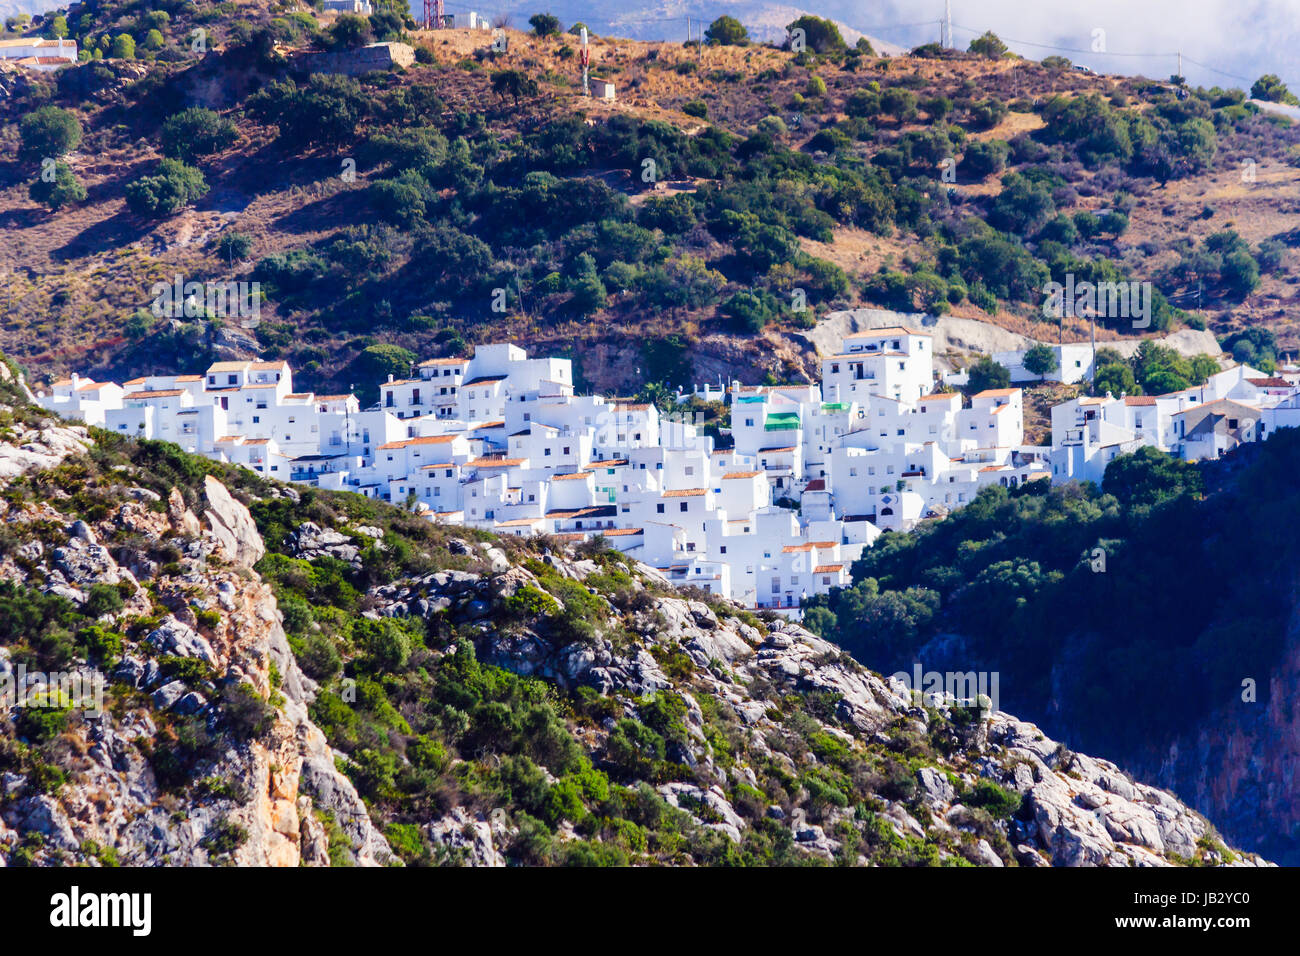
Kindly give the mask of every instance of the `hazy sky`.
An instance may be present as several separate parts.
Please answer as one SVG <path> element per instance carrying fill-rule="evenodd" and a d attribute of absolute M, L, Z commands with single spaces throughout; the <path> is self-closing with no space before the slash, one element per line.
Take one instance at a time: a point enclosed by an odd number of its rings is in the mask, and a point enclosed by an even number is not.
<path fill-rule="evenodd" d="M 1184 51 L 1184 73 L 1193 85 L 1231 85 L 1248 87 L 1261 73 L 1276 72 L 1300 91 L 1300 0 L 951 0 L 955 45 L 964 49 L 975 34 L 992 28 L 1017 52 L 1035 60 L 1056 52 L 1102 72 L 1139 73 L 1164 79 L 1177 70 L 1177 50 Z M 749 24 L 787 22 L 782 15 L 800 7 L 906 48 L 937 39 L 945 0 L 609 0 L 449 0 L 445 0 L 448 12 L 471 9 L 488 15 L 510 11 L 514 26 L 525 26 L 529 14 L 548 8 L 568 24 L 580 18 L 596 29 L 644 39 L 682 38 L 687 14 L 698 23 L 728 12 Z M 1104 52 L 1094 52 L 1094 30 L 1104 30 Z M 412 7 L 422 11 L 422 0 L 415 0 Z"/>
<path fill-rule="evenodd" d="M 1163 77 L 1177 70 L 1177 50 L 1184 52 L 1184 73 L 1193 85 L 1248 85 L 1263 72 L 1276 72 L 1300 89 L 1300 0 L 1092 0 L 1085 2 L 1002 0 L 951 0 L 955 44 L 964 48 L 977 30 L 993 29 L 1018 53 L 1036 59 L 1058 51 L 1046 48 L 1051 45 L 1081 51 L 1060 54 L 1100 71 L 1134 73 Z M 942 16 L 943 0 L 881 0 L 861 5 L 880 25 L 911 22 Z M 937 38 L 938 26 L 880 31 L 883 39 L 906 43 Z M 1094 52 L 1094 30 L 1104 30 L 1105 53 Z M 846 14 L 856 5 L 844 3 Z M 1130 56 L 1155 53 L 1162 56 Z"/>
<path fill-rule="evenodd" d="M 1249 86 L 1262 72 L 1278 73 L 1294 91 L 1300 92 L 1300 0 L 951 0 L 955 45 L 965 48 L 974 34 L 992 28 L 1017 52 L 1036 60 L 1055 52 L 1099 71 L 1142 74 L 1163 79 L 1177 70 L 1176 51 L 1184 52 L 1184 73 L 1192 84 Z M 707 22 L 726 12 L 752 24 L 780 24 L 798 8 L 829 17 L 905 48 L 937 39 L 945 0 L 481 0 L 444 0 L 447 12 L 511 13 L 514 26 L 526 28 L 527 17 L 542 10 L 554 11 L 567 24 L 581 18 L 598 30 L 647 39 L 684 38 L 686 16 Z M 56 0 L 0 0 L 0 9 L 46 9 L 67 5 Z M 1104 30 L 1105 52 L 1093 52 L 1095 30 Z M 413 0 L 412 7 L 421 16 L 424 0 Z"/>

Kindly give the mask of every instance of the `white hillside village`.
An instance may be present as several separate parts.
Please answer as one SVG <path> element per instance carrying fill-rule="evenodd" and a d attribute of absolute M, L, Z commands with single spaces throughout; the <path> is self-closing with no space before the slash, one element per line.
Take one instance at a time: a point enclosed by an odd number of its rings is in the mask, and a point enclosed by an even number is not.
<path fill-rule="evenodd" d="M 851 563 L 886 529 L 902 530 L 965 505 L 985 486 L 1101 479 L 1109 460 L 1147 444 L 1188 459 L 1207 459 L 1300 423 L 1300 374 L 1289 368 L 1272 377 L 1241 365 L 1213 375 L 1204 385 L 1168 395 L 1081 397 L 1052 408 L 1052 445 L 1025 445 L 1022 394 L 1018 387 L 980 392 L 965 401 L 959 393 L 938 391 L 931 334 L 900 326 L 853 333 L 821 361 L 821 385 L 701 387 L 696 394 L 730 402 L 732 447 L 721 448 L 695 424 L 647 405 L 576 393 L 569 359 L 533 358 L 512 344 L 479 345 L 471 358 L 438 358 L 419 363 L 412 378 L 379 383 L 379 404 L 362 410 L 355 395 L 294 392 L 291 367 L 284 361 L 218 361 L 203 373 L 142 377 L 118 385 L 72 376 L 37 394 L 46 410 L 126 435 L 174 442 L 186 451 L 241 465 L 270 477 L 402 503 L 433 521 L 515 535 L 549 534 L 574 539 L 603 535 L 611 546 L 661 571 L 669 580 L 796 617 L 803 599 L 849 583 Z"/>

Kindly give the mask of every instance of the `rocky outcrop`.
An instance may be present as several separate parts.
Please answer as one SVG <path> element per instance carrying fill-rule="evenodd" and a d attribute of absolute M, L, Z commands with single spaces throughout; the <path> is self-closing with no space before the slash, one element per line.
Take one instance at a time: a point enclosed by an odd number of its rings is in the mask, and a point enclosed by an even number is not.
<path fill-rule="evenodd" d="M 37 428 L 23 430 L 14 439 L 0 443 L 0 480 L 12 478 L 27 471 L 53 468 L 69 455 L 85 451 L 92 444 L 85 428 L 81 426 L 56 425 L 52 419 L 44 422 Z"/>
<path fill-rule="evenodd" d="M 205 516 L 210 529 L 231 560 L 250 568 L 265 555 L 265 547 L 254 521 L 246 508 L 232 497 L 223 484 L 208 474 L 204 479 Z"/>
<path fill-rule="evenodd" d="M 204 482 L 205 529 L 175 494 L 165 514 L 147 509 L 149 494 L 128 495 L 118 513 L 96 525 L 65 517 L 48 504 L 8 510 L 2 517 L 10 526 L 39 519 L 46 541 L 57 527 L 66 541 L 52 548 L 35 541 L 21 564 L 0 558 L 2 577 L 83 603 L 92 584 L 122 582 L 135 591 L 123 609 L 105 622 L 152 610 L 135 574 L 101 543 L 123 526 L 183 553 L 178 572 L 166 577 L 142 554 L 128 562 L 147 576 L 153 593 L 172 610 L 135 645 L 129 645 L 107 679 L 143 694 L 148 702 L 73 721 L 66 730 L 68 783 L 49 793 L 21 775 L 6 774 L 0 810 L 0 864 L 20 845 L 39 846 L 32 862 L 96 862 L 99 848 L 110 848 L 118 862 L 127 865 L 200 865 L 227 860 L 236 864 L 272 866 L 328 865 L 331 855 L 348 857 L 361 865 L 386 865 L 394 858 L 349 779 L 338 771 L 326 738 L 307 713 L 317 688 L 299 669 L 284 634 L 273 593 L 250 568 L 266 551 L 248 510 L 210 475 Z M 182 792 L 174 781 L 160 781 L 154 761 L 166 738 L 160 727 L 188 717 L 217 732 L 215 743 Z M 268 727 L 249 739 L 220 729 L 223 695 L 241 686 L 274 703 Z M 191 659 L 205 666 L 210 680 L 165 676 L 159 660 Z M 64 453 L 83 444 L 54 438 L 49 448 Z M 7 654 L 0 658 L 0 676 L 12 673 Z M 320 815 L 328 813 L 337 827 L 329 831 Z M 328 831 L 347 841 L 331 848 Z M 213 555 L 223 555 L 229 563 L 209 563 Z"/>
<path fill-rule="evenodd" d="M 451 623 L 477 625 L 479 657 L 520 674 L 540 676 L 569 688 L 584 685 L 625 700 L 670 687 L 688 701 L 686 725 L 692 741 L 674 757 L 700 775 L 726 785 L 732 772 L 715 767 L 694 695 L 707 694 L 736 717 L 755 747 L 780 730 L 772 711 L 784 694 L 821 695 L 836 701 L 836 719 L 867 739 L 884 739 L 901 722 L 923 736 L 937 717 L 947 717 L 951 702 L 931 701 L 922 708 L 905 687 L 865 670 L 836 647 L 794 624 L 778 620 L 762 630 L 735 617 L 723 617 L 703 602 L 656 594 L 635 617 L 643 645 L 635 651 L 618 650 L 606 639 L 566 643 L 538 627 L 497 628 L 490 623 L 519 588 L 541 586 L 533 574 L 518 565 L 501 574 L 442 572 L 372 590 L 376 616 L 445 616 Z M 969 842 L 968 859 L 985 865 L 1168 866 L 1192 859 L 1232 865 L 1255 865 L 1257 859 L 1229 853 L 1216 839 L 1206 820 L 1165 791 L 1134 782 L 1113 764 L 1071 752 L 1030 724 L 994 711 L 968 742 L 961 769 L 923 768 L 915 775 L 916 794 L 931 818 L 923 825 L 901 800 L 885 805 L 880 815 L 900 837 L 923 839 L 936 832 L 979 836 Z M 688 812 L 701 825 L 740 843 L 749 824 L 728 801 L 724 787 L 674 782 L 656 788 L 670 805 Z M 984 836 L 991 822 L 987 814 L 962 802 L 985 779 L 1020 797 L 1020 809 L 1000 826 L 1003 857 Z M 853 815 L 834 811 L 818 824 L 791 817 L 796 847 L 830 861 L 842 846 L 830 833 Z M 698 669 L 690 689 L 667 676 L 651 651 L 657 646 L 682 650 Z M 547 562 L 565 577 L 580 581 L 594 569 L 590 563 L 551 559 Z M 459 836 L 450 842 L 473 862 L 489 857 L 473 836 Z M 447 844 L 456 827 L 444 820 L 437 825 L 438 842 Z M 828 724 L 822 732 L 852 740 L 843 730 Z"/>

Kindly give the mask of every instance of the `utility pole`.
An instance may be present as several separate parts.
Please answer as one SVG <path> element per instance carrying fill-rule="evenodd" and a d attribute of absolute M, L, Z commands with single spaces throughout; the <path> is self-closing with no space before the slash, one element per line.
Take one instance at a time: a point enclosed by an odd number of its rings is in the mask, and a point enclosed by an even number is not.
<path fill-rule="evenodd" d="M 1090 310 L 1091 330 L 1091 369 L 1092 373 L 1091 378 L 1091 383 L 1095 392 L 1095 379 L 1097 371 L 1095 330 L 1096 308 Z"/>
<path fill-rule="evenodd" d="M 581 30 L 581 59 L 583 90 L 583 96 L 590 96 L 589 85 L 589 72 L 590 52 L 588 42 L 588 32 L 585 26 Z"/>
<path fill-rule="evenodd" d="M 945 0 L 945 27 L 946 41 L 943 45 L 949 48 L 953 47 L 951 10 L 951 0 Z"/>

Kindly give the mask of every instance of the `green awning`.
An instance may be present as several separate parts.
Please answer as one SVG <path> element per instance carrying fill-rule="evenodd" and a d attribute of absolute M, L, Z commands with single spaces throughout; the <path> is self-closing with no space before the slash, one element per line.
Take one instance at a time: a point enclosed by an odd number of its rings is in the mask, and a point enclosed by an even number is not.
<path fill-rule="evenodd" d="M 789 413 L 775 413 L 768 415 L 765 421 L 765 430 L 771 431 L 778 430 L 797 430 L 800 426 L 799 418 L 797 413 L 787 412 Z"/>

